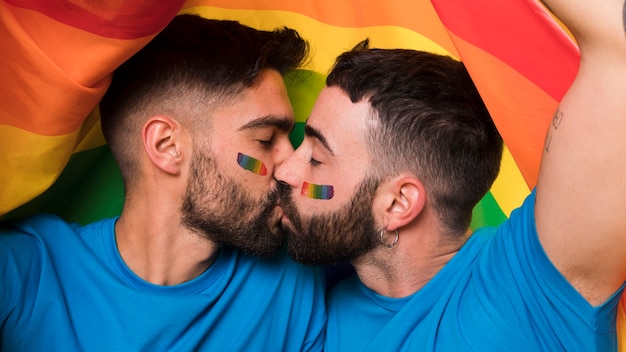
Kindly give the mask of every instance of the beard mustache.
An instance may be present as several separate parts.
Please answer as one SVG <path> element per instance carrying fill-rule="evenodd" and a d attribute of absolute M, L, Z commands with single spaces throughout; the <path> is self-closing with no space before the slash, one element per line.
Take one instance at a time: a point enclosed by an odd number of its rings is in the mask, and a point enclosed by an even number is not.
<path fill-rule="evenodd" d="M 283 229 L 287 237 L 287 253 L 298 263 L 309 265 L 335 265 L 350 262 L 368 252 L 379 244 L 372 208 L 372 203 L 375 192 L 380 182 L 372 178 L 368 178 L 361 183 L 349 202 L 336 211 L 326 212 L 305 217 L 301 214 L 294 203 L 292 196 L 294 192 L 281 192 L 280 203 L 285 215 L 290 221 L 291 225 L 283 223 Z"/>
<path fill-rule="evenodd" d="M 200 154 L 195 152 L 192 156 L 191 170 L 182 208 L 182 224 L 198 233 L 205 238 L 223 246 L 236 248 L 247 254 L 263 258 L 270 258 L 280 251 L 284 243 L 285 237 L 279 222 L 280 218 L 272 219 L 272 215 L 279 199 L 279 189 L 270 190 L 261 200 L 256 200 L 243 192 L 244 187 L 234 179 L 219 172 L 215 161 L 210 153 Z"/>

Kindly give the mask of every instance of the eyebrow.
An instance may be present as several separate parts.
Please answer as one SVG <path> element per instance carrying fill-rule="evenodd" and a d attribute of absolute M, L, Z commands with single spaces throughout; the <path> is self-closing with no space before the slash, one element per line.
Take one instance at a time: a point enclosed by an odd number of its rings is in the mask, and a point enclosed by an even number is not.
<path fill-rule="evenodd" d="M 305 135 L 309 137 L 313 138 L 319 141 L 330 154 L 334 156 L 334 152 L 328 143 L 326 139 L 319 130 L 316 129 L 307 124 L 306 126 L 305 124 Z"/>
<path fill-rule="evenodd" d="M 284 116 L 284 117 L 272 115 L 268 115 L 253 120 L 240 127 L 238 130 L 243 131 L 262 128 L 269 127 L 275 127 L 282 131 L 290 132 L 294 129 L 295 125 L 293 118 Z"/>

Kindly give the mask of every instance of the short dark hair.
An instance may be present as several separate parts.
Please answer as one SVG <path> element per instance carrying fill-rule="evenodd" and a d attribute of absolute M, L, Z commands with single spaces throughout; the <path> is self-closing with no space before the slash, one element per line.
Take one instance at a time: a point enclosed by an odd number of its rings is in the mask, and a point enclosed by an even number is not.
<path fill-rule="evenodd" d="M 303 64 L 308 55 L 308 44 L 295 30 L 284 27 L 271 31 L 257 30 L 234 21 L 206 19 L 197 15 L 186 14 L 176 16 L 156 37 L 123 64 L 114 72 L 111 84 L 100 104 L 101 123 L 104 136 L 122 172 L 125 182 L 134 172 L 136 158 L 131 148 L 131 140 L 140 138 L 139 129 L 149 116 L 163 114 L 187 121 L 191 130 L 197 130 L 193 127 L 211 125 L 206 112 L 227 103 L 255 84 L 261 71 L 267 69 L 276 70 L 283 75 Z"/>
<path fill-rule="evenodd" d="M 499 172 L 503 147 L 503 142 L 468 72 L 462 63 L 450 57 L 421 51 L 401 49 L 368 49 L 369 43 L 366 39 L 353 49 L 339 56 L 327 79 L 327 86 L 338 86 L 348 94 L 353 102 L 368 100 L 373 110 L 368 124 L 369 150 L 374 165 L 372 173 L 381 180 L 408 171 L 418 177 L 426 187 L 430 201 L 440 216 L 441 222 L 451 233 L 464 233 L 469 227 L 473 208 L 490 188 Z"/>

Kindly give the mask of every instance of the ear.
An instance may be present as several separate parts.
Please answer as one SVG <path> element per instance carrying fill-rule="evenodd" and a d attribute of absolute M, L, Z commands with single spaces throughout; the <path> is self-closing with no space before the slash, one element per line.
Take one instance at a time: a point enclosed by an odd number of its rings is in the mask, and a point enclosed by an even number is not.
<path fill-rule="evenodd" d="M 157 115 L 148 119 L 144 125 L 142 131 L 142 140 L 144 148 L 148 157 L 155 166 L 161 170 L 169 174 L 176 175 L 180 174 L 183 157 L 182 152 L 183 144 L 181 138 L 182 127 L 177 121 L 169 117 Z"/>
<path fill-rule="evenodd" d="M 412 176 L 401 176 L 391 181 L 384 187 L 385 193 L 383 207 L 383 220 L 389 231 L 393 231 L 410 223 L 421 213 L 424 207 L 426 198 L 425 190 L 423 184 L 416 178 Z"/>

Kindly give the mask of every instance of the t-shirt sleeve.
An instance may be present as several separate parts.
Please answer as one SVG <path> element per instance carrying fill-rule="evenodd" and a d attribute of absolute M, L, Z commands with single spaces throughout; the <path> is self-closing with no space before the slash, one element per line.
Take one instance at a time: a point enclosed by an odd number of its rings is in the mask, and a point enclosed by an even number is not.
<path fill-rule="evenodd" d="M 38 240 L 34 237 L 12 226 L 3 225 L 0 229 L 0 325 L 3 326 L 5 321 L 11 314 L 19 300 L 23 300 L 34 290 L 36 290 L 36 280 L 41 270 L 41 246 Z"/>
<path fill-rule="evenodd" d="M 481 276 L 481 281 L 485 283 L 484 294 L 489 296 L 489 304 L 494 307 L 493 311 L 502 313 L 501 320 L 516 328 L 522 336 L 544 336 L 544 341 L 578 341 L 581 346 L 595 346 L 596 341 L 610 341 L 615 330 L 615 322 L 614 315 L 620 292 L 600 306 L 594 307 L 589 304 L 566 279 L 553 264 L 543 249 L 539 240 L 535 224 L 535 189 L 515 212 L 499 227 L 495 236 L 481 256 L 477 274 Z M 536 327 L 544 327 L 539 332 Z M 592 336 L 585 332 L 591 332 Z"/>

